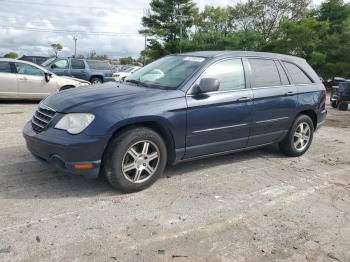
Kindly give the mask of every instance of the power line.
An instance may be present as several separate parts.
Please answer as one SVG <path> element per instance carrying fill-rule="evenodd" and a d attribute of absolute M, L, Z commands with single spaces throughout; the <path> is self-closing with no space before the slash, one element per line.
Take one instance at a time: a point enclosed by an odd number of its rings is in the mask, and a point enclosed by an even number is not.
<path fill-rule="evenodd" d="M 115 36 L 124 37 L 130 36 L 139 37 L 144 37 L 138 33 L 125 33 L 105 32 L 95 32 L 89 31 L 91 32 L 86 31 L 72 30 L 50 29 L 46 29 L 29 27 L 20 27 L 4 26 L 0 26 L 0 29 L 8 30 L 27 31 L 33 32 L 52 33 L 75 34 L 80 35 L 85 35 L 106 36 L 110 36 L 117 37 Z"/>
<path fill-rule="evenodd" d="M 120 8 L 116 6 L 100 7 L 102 6 L 79 6 L 75 5 L 61 4 L 42 2 L 32 2 L 28 1 L 14 0 L 10 1 L 0 0 L 0 2 L 3 2 L 7 4 L 17 4 L 34 5 L 38 5 L 44 8 L 45 7 L 49 6 L 56 7 L 74 8 L 83 9 L 83 8 L 88 9 L 110 10 L 112 8 L 116 8 L 119 10 L 138 10 L 143 11 L 143 8 Z"/>

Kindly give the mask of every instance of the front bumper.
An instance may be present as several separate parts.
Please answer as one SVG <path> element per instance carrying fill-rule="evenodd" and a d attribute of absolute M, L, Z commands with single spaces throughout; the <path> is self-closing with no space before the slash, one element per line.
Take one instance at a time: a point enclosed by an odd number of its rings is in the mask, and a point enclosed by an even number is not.
<path fill-rule="evenodd" d="M 47 163 L 59 170 L 65 172 L 80 175 L 90 178 L 95 178 L 99 176 L 102 156 L 107 142 L 103 137 L 89 137 L 85 135 L 70 135 L 64 131 L 51 128 L 40 133 L 36 133 L 32 128 L 31 122 L 29 122 L 24 126 L 23 135 L 26 141 L 28 150 L 38 159 Z"/>

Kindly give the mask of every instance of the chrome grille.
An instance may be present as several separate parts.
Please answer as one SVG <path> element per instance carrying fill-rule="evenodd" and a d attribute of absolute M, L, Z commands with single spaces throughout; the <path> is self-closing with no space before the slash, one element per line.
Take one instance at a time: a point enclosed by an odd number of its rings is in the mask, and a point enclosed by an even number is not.
<path fill-rule="evenodd" d="M 39 106 L 32 119 L 32 127 L 34 131 L 39 133 L 40 132 L 44 130 L 51 121 L 54 116 L 56 113 L 56 111 L 44 105 L 39 105 Z"/>

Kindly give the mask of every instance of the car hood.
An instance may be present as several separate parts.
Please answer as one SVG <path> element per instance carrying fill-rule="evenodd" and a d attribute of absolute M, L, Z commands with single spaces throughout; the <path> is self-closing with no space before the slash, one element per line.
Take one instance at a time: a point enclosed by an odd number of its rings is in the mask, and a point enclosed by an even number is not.
<path fill-rule="evenodd" d="M 175 98 L 175 97 L 184 96 L 183 92 L 179 90 L 175 90 L 171 91 L 152 88 L 147 88 L 134 85 L 109 82 L 101 85 L 95 85 L 70 89 L 56 93 L 47 97 L 42 103 L 58 112 L 62 113 L 85 112 L 93 112 L 95 108 L 101 107 L 113 103 L 119 103 L 128 106 L 134 106 L 141 103 L 149 103 L 153 101 Z"/>

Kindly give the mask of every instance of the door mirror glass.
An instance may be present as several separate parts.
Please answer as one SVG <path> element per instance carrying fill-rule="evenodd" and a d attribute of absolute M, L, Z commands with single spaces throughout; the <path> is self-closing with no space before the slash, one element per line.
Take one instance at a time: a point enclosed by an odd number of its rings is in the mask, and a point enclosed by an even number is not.
<path fill-rule="evenodd" d="M 212 78 L 202 78 L 199 83 L 198 88 L 201 94 L 202 93 L 206 93 L 211 92 L 218 91 L 220 86 L 220 82 L 218 79 Z"/>

